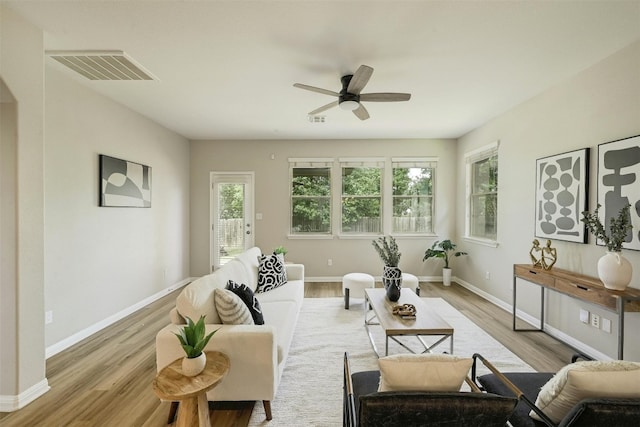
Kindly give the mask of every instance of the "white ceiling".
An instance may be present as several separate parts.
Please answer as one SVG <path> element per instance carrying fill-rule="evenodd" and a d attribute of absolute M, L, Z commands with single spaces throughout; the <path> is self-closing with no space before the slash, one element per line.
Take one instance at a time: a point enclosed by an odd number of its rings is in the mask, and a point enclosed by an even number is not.
<path fill-rule="evenodd" d="M 46 50 L 122 50 L 157 77 L 159 81 L 89 81 L 47 58 L 47 66 L 58 68 L 80 82 L 190 139 L 327 139 L 416 138 L 456 138 L 539 93 L 589 67 L 640 38 L 640 0 L 624 1 L 392 1 L 213 1 L 146 0 L 20 1 L 0 0 L 44 31 Z M 339 92 L 341 75 L 353 73 L 361 63 L 376 69 L 364 92 L 411 92 L 410 102 L 365 104 L 372 118 L 361 122 L 352 113 L 336 108 L 326 111 L 326 123 L 309 123 L 306 113 L 335 99 L 329 96 L 293 88 L 292 84 L 298 82 Z"/>

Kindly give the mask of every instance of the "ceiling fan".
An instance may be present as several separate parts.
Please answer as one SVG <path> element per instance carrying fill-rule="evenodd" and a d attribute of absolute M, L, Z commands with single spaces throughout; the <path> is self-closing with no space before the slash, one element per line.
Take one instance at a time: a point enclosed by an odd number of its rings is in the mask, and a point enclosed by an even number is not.
<path fill-rule="evenodd" d="M 328 95 L 338 97 L 338 100 L 325 105 L 314 110 L 308 113 L 310 115 L 315 115 L 339 105 L 342 109 L 352 111 L 361 120 L 365 120 L 370 117 L 368 112 L 361 101 L 378 102 L 389 102 L 408 101 L 412 95 L 407 93 L 361 93 L 373 73 L 373 68 L 366 65 L 361 65 L 353 75 L 346 75 L 341 78 L 342 85 L 342 89 L 339 93 L 333 91 L 299 83 L 294 83 L 294 87 Z"/>

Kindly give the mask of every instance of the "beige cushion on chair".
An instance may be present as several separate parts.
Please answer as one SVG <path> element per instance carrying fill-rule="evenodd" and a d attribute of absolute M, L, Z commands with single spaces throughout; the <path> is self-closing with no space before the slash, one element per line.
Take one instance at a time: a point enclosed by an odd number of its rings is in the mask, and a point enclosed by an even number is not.
<path fill-rule="evenodd" d="M 614 360 L 615 361 L 586 361 L 576 362 L 564 367 L 542 387 L 535 403 L 548 417 L 558 424 L 578 402 L 587 398 L 640 398 L 640 363 Z M 532 410 L 529 415 L 535 419 L 541 420 Z"/>
<path fill-rule="evenodd" d="M 455 392 L 459 391 L 473 363 L 472 358 L 463 358 L 456 356 L 444 354 L 401 354 L 383 357 L 379 359 L 380 375 L 380 383 L 378 391 L 428 391 Z"/>

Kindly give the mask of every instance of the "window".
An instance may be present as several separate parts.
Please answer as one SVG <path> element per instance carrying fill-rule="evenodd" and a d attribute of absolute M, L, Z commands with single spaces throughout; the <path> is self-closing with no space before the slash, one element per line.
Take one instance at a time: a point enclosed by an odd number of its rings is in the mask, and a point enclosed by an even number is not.
<path fill-rule="evenodd" d="M 330 234 L 332 230 L 331 225 L 331 161 L 305 161 L 290 159 L 291 181 L 291 234 Z"/>
<path fill-rule="evenodd" d="M 436 162 L 425 159 L 392 159 L 392 189 L 393 209 L 392 232 L 397 234 L 428 233 L 433 233 L 434 193 L 434 182 Z"/>
<path fill-rule="evenodd" d="M 497 215 L 498 193 L 498 142 L 466 154 L 467 171 L 467 237 L 493 241 L 497 241 Z"/>
<path fill-rule="evenodd" d="M 341 160 L 341 208 L 341 233 L 372 233 L 379 234 L 382 229 L 382 177 L 384 160 Z"/>

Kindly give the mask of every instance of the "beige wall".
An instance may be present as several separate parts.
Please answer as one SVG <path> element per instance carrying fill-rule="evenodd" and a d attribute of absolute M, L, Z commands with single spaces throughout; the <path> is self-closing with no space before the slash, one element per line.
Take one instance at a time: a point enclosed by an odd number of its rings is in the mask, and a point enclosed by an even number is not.
<path fill-rule="evenodd" d="M 208 273 L 210 255 L 209 210 L 210 193 L 209 188 L 210 172 L 237 171 L 255 171 L 255 212 L 263 214 L 263 219 L 255 222 L 255 244 L 265 251 L 271 251 L 275 246 L 284 245 L 289 249 L 288 259 L 305 264 L 306 276 L 312 280 L 320 278 L 339 278 L 347 272 L 365 272 L 377 276 L 381 276 L 382 264 L 371 244 L 372 238 L 348 239 L 335 237 L 329 240 L 287 239 L 289 223 L 289 158 L 324 157 L 408 157 L 415 156 L 439 158 L 436 180 L 436 204 L 438 214 L 435 227 L 438 235 L 430 238 L 398 238 L 398 243 L 403 254 L 400 265 L 403 270 L 418 275 L 440 276 L 440 266 L 422 263 L 422 256 L 425 249 L 437 238 L 454 234 L 455 199 L 451 196 L 455 190 L 455 170 L 456 142 L 452 140 L 376 140 L 370 141 L 348 140 L 286 141 L 265 140 L 261 141 L 192 141 L 191 146 L 191 272 L 194 276 Z M 334 260 L 331 268 L 327 264 L 328 259 Z"/>
<path fill-rule="evenodd" d="M 534 235 L 535 159 L 591 146 L 590 210 L 596 207 L 596 173 L 597 145 L 603 143 L 640 134 L 640 41 L 617 53 L 573 78 L 554 87 L 464 136 L 459 140 L 457 202 L 457 230 L 464 230 L 464 153 L 495 140 L 500 140 L 499 157 L 498 248 L 491 248 L 465 242 L 465 247 L 471 254 L 469 262 L 457 270 L 457 274 L 465 281 L 508 305 L 512 303 L 512 264 L 529 262 L 528 254 Z M 578 309 L 584 308 L 609 319 L 614 319 L 614 313 L 552 293 L 548 296 L 549 306 L 547 321 L 552 331 L 569 336 L 611 357 L 616 357 L 616 321 L 612 335 L 579 322 Z M 595 244 L 591 236 L 589 245 L 552 240 L 559 254 L 557 267 L 593 276 L 597 275 L 596 262 L 606 249 Z M 628 314 L 625 359 L 640 360 L 640 343 L 637 332 L 640 328 L 640 314 Z M 524 308 L 528 314 L 538 316 L 538 292 L 531 289 L 519 296 L 518 308 Z M 623 250 L 623 254 L 634 265 L 633 286 L 640 287 L 640 251 Z M 491 280 L 484 280 L 486 271 L 490 272 Z"/>
<path fill-rule="evenodd" d="M 46 326 L 46 345 L 51 346 L 155 294 L 188 277 L 189 242 L 189 144 L 187 140 L 78 83 L 54 66 L 46 66 L 45 219 L 45 311 L 52 311 L 54 322 Z M 148 165 L 152 168 L 152 208 L 117 208 L 99 207 L 98 180 L 99 168 L 98 159 L 99 153 Z"/>

